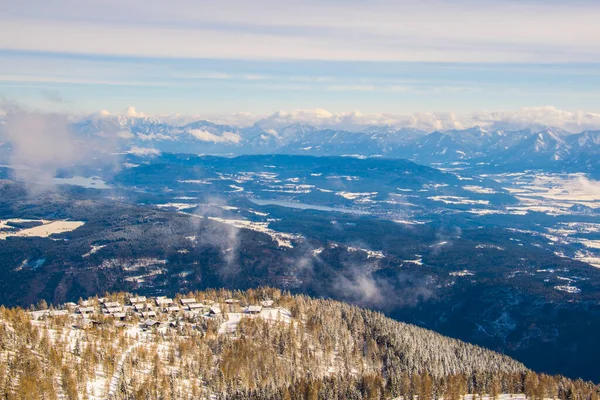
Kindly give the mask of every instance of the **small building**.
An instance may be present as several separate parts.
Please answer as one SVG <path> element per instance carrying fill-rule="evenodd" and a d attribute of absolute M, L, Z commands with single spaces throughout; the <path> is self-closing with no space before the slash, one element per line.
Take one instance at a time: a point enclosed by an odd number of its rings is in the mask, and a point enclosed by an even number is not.
<path fill-rule="evenodd" d="M 152 311 L 148 311 L 142 312 L 142 316 L 145 318 L 156 317 L 156 312 L 151 310 Z"/>
<path fill-rule="evenodd" d="M 265 301 L 261 301 L 260 304 L 264 307 L 273 307 L 271 306 L 275 303 L 274 302 L 273 300 L 263 300 Z"/>
<path fill-rule="evenodd" d="M 245 312 L 248 314 L 258 314 L 261 312 L 262 308 L 262 306 L 255 305 L 251 305 L 251 306 L 246 307 Z"/>
<path fill-rule="evenodd" d="M 133 305 L 139 303 L 145 303 L 146 301 L 146 297 L 144 296 L 139 296 L 137 297 L 133 297 L 129 299 L 129 302 Z"/>
<path fill-rule="evenodd" d="M 126 317 L 126 313 L 122 312 L 119 312 L 115 313 L 109 314 L 113 317 L 117 319 L 124 320 Z"/>
<path fill-rule="evenodd" d="M 79 307 L 77 311 L 81 314 L 85 314 L 94 313 L 95 311 L 96 310 L 92 307 Z"/>
<path fill-rule="evenodd" d="M 225 300 L 225 303 L 231 305 L 240 303 L 240 300 L 230 298 Z"/>
<path fill-rule="evenodd" d="M 120 307 L 120 303 L 118 302 L 105 302 L 104 305 L 105 308 L 111 308 Z"/>
<path fill-rule="evenodd" d="M 76 326 L 81 329 L 89 329 L 100 324 L 99 322 L 92 319 L 84 318 L 77 323 Z"/>
<path fill-rule="evenodd" d="M 155 299 L 157 307 L 158 306 L 167 306 L 173 303 L 173 300 L 170 298 L 163 297 L 159 297 Z"/>
<path fill-rule="evenodd" d="M 110 314 L 119 313 L 123 311 L 122 307 L 118 306 L 119 307 L 108 307 L 105 309 L 108 314 Z"/>
<path fill-rule="evenodd" d="M 209 312 L 210 315 L 219 315 L 221 314 L 221 310 L 219 306 L 218 305 L 214 305 L 210 307 Z"/>
<path fill-rule="evenodd" d="M 31 311 L 30 313 L 32 320 L 42 320 L 47 316 L 49 315 L 49 310 L 39 310 L 35 311 Z"/>
<path fill-rule="evenodd" d="M 141 311 L 146 309 L 146 303 L 137 303 L 133 306 L 135 310 L 136 311 Z"/>
<path fill-rule="evenodd" d="M 187 304 L 187 306 L 190 311 L 195 310 L 197 310 L 205 308 L 205 307 L 203 304 L 199 303 L 189 303 L 191 304 Z"/>
<path fill-rule="evenodd" d="M 147 319 L 147 320 L 143 322 L 143 325 L 148 328 L 151 328 L 155 326 L 160 325 L 160 322 L 151 319 Z"/>
<path fill-rule="evenodd" d="M 176 313 L 180 311 L 180 310 L 179 306 L 175 305 L 171 305 L 171 306 L 165 308 L 165 311 L 169 313 Z"/>
<path fill-rule="evenodd" d="M 196 299 L 194 298 L 183 298 L 181 299 L 180 300 L 181 304 L 184 305 L 196 303 Z"/>
<path fill-rule="evenodd" d="M 69 314 L 69 311 L 67 310 L 51 310 L 50 312 L 49 310 L 49 315 L 55 317 L 61 316 L 65 316 Z"/>

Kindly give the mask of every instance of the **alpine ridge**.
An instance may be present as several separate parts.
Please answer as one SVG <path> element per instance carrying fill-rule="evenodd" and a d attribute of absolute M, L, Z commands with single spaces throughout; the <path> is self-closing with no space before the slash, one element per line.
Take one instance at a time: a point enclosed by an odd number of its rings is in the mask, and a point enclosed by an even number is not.
<path fill-rule="evenodd" d="M 169 399 L 343 399 L 386 399 L 400 396 L 457 399 L 466 393 L 488 394 L 495 399 L 500 392 L 526 393 L 529 398 L 596 399 L 598 390 L 593 384 L 536 374 L 509 357 L 420 328 L 388 319 L 381 314 L 334 301 L 291 295 L 269 287 L 245 291 L 208 290 L 172 297 L 146 297 L 123 293 L 115 293 L 49 308 L 44 301 L 29 310 L 0 308 L 0 355 L 5 362 L 0 364 L 0 390 L 4 398 L 54 398 Z"/>

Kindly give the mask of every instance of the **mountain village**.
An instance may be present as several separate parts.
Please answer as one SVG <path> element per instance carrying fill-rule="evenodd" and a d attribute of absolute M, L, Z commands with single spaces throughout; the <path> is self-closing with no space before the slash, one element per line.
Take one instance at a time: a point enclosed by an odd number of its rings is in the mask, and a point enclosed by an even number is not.
<path fill-rule="evenodd" d="M 235 334 L 238 325 L 243 318 L 259 318 L 269 322 L 281 322 L 289 324 L 291 320 L 291 313 L 288 309 L 276 306 L 274 301 L 269 299 L 261 301 L 257 304 L 246 304 L 237 299 L 230 298 L 220 302 L 212 300 L 199 300 L 192 296 L 171 298 L 164 296 L 151 297 L 119 294 L 108 297 L 95 298 L 66 303 L 59 308 L 48 308 L 44 305 L 38 305 L 37 310 L 28 311 L 32 321 L 40 323 L 50 318 L 62 317 L 70 320 L 74 328 L 86 330 L 104 324 L 112 324 L 119 328 L 127 328 L 136 327 L 144 331 L 167 333 L 170 329 L 188 325 L 194 328 L 203 322 L 212 321 L 219 324 L 218 334 Z"/>

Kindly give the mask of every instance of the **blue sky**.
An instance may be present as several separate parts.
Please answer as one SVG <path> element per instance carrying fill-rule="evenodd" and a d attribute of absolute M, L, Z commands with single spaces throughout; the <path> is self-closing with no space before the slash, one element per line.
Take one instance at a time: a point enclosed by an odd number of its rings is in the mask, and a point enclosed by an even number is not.
<path fill-rule="evenodd" d="M 148 114 L 211 114 L 241 112 L 266 114 L 279 110 L 322 108 L 336 112 L 359 110 L 368 113 L 456 112 L 465 113 L 486 110 L 506 110 L 549 105 L 562 109 L 596 112 L 600 107 L 600 3 L 589 1 L 560 2 L 556 1 L 373 1 L 245 1 L 237 0 L 201 1 L 117 0 L 93 1 L 57 0 L 44 2 L 0 0 L 0 98 L 45 110 L 82 114 L 107 109 L 117 113 L 132 105 Z"/>

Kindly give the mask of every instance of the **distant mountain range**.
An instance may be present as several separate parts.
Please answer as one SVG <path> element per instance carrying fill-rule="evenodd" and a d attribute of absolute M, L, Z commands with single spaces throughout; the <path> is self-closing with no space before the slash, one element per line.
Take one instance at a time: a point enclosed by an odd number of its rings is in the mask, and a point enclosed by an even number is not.
<path fill-rule="evenodd" d="M 301 123 L 275 128 L 271 125 L 260 121 L 249 127 L 243 128 L 217 124 L 207 121 L 197 121 L 183 125 L 170 124 L 155 118 L 131 118 L 120 116 L 89 117 L 72 124 L 77 133 L 85 135 L 117 138 L 120 146 L 125 151 L 132 147 L 153 148 L 163 152 L 181 152 L 205 154 L 250 154 L 273 153 L 324 155 L 380 156 L 394 158 L 404 158 L 426 164 L 476 161 L 482 165 L 489 164 L 496 167 L 516 165 L 529 168 L 573 167 L 593 170 L 599 166 L 596 160 L 600 154 L 600 131 L 586 131 L 574 134 L 558 128 L 539 126 L 518 130 L 472 128 L 461 130 L 436 131 L 429 133 L 410 128 L 397 129 L 392 126 L 367 126 L 360 131 L 349 131 L 324 128 Z"/>

